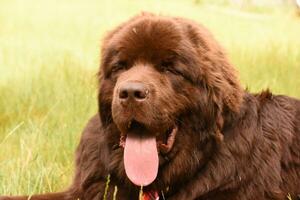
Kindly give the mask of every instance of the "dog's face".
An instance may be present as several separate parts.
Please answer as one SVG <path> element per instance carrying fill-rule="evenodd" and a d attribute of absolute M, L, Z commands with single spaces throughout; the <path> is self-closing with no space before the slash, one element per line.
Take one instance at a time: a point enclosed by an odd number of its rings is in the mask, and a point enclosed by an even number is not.
<path fill-rule="evenodd" d="M 167 162 L 162 158 L 168 158 L 167 167 L 172 168 L 172 165 L 182 165 L 194 163 L 195 169 L 201 163 L 202 147 L 196 146 L 214 135 L 214 131 L 223 125 L 222 114 L 226 108 L 227 112 L 237 112 L 241 100 L 239 84 L 231 67 L 223 53 L 204 28 L 199 29 L 193 23 L 179 19 L 166 18 L 149 15 L 137 17 L 122 25 L 109 34 L 103 44 L 102 56 L 99 101 L 101 118 L 104 126 L 117 125 L 120 145 L 124 149 L 123 160 L 127 177 L 136 185 L 148 185 L 154 181 L 159 173 L 163 175 L 158 169 L 163 170 L 163 165 Z M 183 158 L 179 156 L 192 156 L 188 154 L 193 154 L 198 156 L 196 164 L 188 158 Z M 171 172 L 180 175 L 182 169 L 176 169 Z M 169 179 L 172 174 L 166 172 Z"/>

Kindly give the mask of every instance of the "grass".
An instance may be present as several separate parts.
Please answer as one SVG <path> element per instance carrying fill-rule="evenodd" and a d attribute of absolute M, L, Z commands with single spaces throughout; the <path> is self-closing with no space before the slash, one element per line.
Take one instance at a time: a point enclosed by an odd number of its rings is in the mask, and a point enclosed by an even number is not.
<path fill-rule="evenodd" d="M 91 115 L 97 112 L 96 94 L 97 90 L 96 77 L 99 61 L 101 39 L 105 32 L 121 22 L 143 10 L 170 15 L 182 16 L 194 19 L 206 25 L 227 50 L 232 61 L 240 72 L 243 86 L 254 92 L 267 88 L 277 93 L 300 97 L 300 19 L 285 10 L 273 12 L 251 12 L 235 8 L 204 4 L 196 4 L 192 1 L 176 0 L 115 1 L 103 0 L 91 0 L 87 3 L 82 0 L 63 0 L 59 1 L 33 0 L 24 1 L 20 0 L 1 0 L 0 5 L 0 160 L 0 194 L 28 194 L 58 191 L 69 185 L 73 175 L 73 154 L 80 137 L 80 133 L 88 119 Z"/>

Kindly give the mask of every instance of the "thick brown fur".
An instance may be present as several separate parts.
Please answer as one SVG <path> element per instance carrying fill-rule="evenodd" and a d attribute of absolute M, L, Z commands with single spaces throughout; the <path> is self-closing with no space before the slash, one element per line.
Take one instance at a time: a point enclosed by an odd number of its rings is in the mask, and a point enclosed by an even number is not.
<path fill-rule="evenodd" d="M 103 43 L 101 65 L 99 75 L 99 114 L 95 115 L 87 124 L 76 152 L 76 171 L 73 183 L 69 189 L 62 193 L 32 196 L 31 200 L 71 200 L 75 199 L 94 200 L 103 198 L 107 177 L 110 173 L 110 186 L 107 192 L 107 199 L 112 199 L 115 187 L 117 186 L 117 200 L 138 199 L 138 188 L 129 181 L 125 173 L 123 163 L 123 148 L 119 146 L 121 132 L 126 132 L 127 122 L 133 119 L 143 124 L 148 131 L 161 134 L 174 125 L 178 127 L 174 145 L 169 153 L 160 153 L 160 164 L 157 178 L 151 185 L 144 188 L 145 191 L 156 190 L 168 200 L 255 200 L 285 200 L 289 193 L 294 200 L 300 192 L 300 101 L 286 96 L 277 96 L 267 91 L 254 95 L 241 88 L 236 71 L 219 45 L 205 28 L 191 21 L 184 19 L 158 16 L 150 14 L 142 14 L 127 21 L 108 34 Z M 141 82 L 149 89 L 148 99 L 143 103 L 124 108 L 119 101 L 119 89 L 125 82 Z M 1 200 L 24 200 L 28 197 L 0 197 Z"/>

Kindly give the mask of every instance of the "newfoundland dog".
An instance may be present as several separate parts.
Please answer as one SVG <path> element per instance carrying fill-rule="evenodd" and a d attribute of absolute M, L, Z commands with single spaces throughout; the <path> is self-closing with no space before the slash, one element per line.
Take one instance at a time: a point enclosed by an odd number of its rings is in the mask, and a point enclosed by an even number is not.
<path fill-rule="evenodd" d="M 151 14 L 141 14 L 120 25 L 108 34 L 103 42 L 101 65 L 99 75 L 99 113 L 92 117 L 83 132 L 81 140 L 76 152 L 76 170 L 73 184 L 64 192 L 50 194 L 18 197 L 0 197 L 1 200 L 98 200 L 102 199 L 133 200 L 166 200 L 282 200 L 290 198 L 295 200 L 300 192 L 300 101 L 286 96 L 274 95 L 268 91 L 257 94 L 251 94 L 242 88 L 235 70 L 222 49 L 209 32 L 203 27 L 187 19 L 158 16 Z"/>

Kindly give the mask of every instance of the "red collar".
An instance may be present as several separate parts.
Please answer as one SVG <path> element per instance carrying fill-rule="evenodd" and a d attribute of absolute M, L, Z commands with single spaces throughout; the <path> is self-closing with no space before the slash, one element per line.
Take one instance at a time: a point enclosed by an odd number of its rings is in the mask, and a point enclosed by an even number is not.
<path fill-rule="evenodd" d="M 146 191 L 148 192 L 143 192 L 143 196 L 142 200 L 159 200 L 159 193 L 156 191 Z"/>

